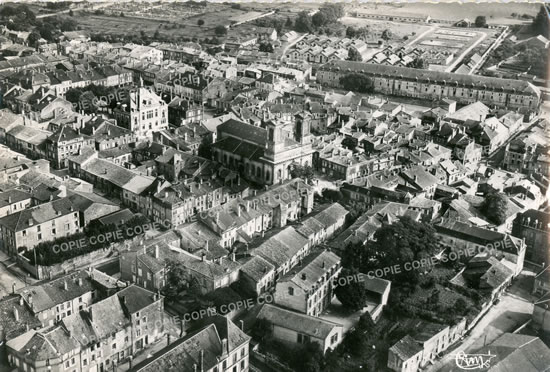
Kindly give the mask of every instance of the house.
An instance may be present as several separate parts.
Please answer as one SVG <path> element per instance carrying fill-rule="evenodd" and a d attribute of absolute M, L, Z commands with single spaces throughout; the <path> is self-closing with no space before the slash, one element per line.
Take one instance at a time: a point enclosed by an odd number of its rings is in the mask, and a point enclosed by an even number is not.
<path fill-rule="evenodd" d="M 542 211 L 531 209 L 522 213 L 518 213 L 517 217 L 513 220 L 512 234 L 520 238 L 525 239 L 525 243 L 527 247 L 525 257 L 529 261 L 540 264 L 548 262 L 548 254 L 550 247 L 550 214 Z"/>
<path fill-rule="evenodd" d="M 131 131 L 138 137 L 147 137 L 151 138 L 153 132 L 168 128 L 168 105 L 154 92 L 140 86 L 136 91 L 130 92 L 129 97 L 114 110 L 114 115 L 119 125 Z"/>
<path fill-rule="evenodd" d="M 342 206 L 338 203 L 334 203 L 317 214 L 306 219 L 301 222 L 301 225 L 295 229 L 309 240 L 310 248 L 325 241 L 332 237 L 334 234 L 342 228 L 349 212 Z"/>
<path fill-rule="evenodd" d="M 165 371 L 169 372 L 184 371 L 235 371 L 244 372 L 249 371 L 249 349 L 250 337 L 229 319 L 219 315 L 215 315 L 208 318 L 208 324 L 168 345 L 153 356 L 130 368 L 129 372 L 150 372 Z"/>
<path fill-rule="evenodd" d="M 0 192 L 0 217 L 3 217 L 30 207 L 32 203 L 32 195 L 28 193 L 18 189 L 13 189 L 4 192 Z"/>
<path fill-rule="evenodd" d="M 308 240 L 301 235 L 293 227 L 289 226 L 266 240 L 258 247 L 251 251 L 252 255 L 261 257 L 273 265 L 276 271 L 276 280 L 278 280 L 287 273 L 301 261 L 306 256 L 309 249 Z"/>
<path fill-rule="evenodd" d="M 262 294 L 271 289 L 275 282 L 275 266 L 265 259 L 260 256 L 254 256 L 243 264 L 240 269 L 240 282 L 246 287 L 258 295 Z"/>
<path fill-rule="evenodd" d="M 390 348 L 388 352 L 388 362 L 387 366 L 394 371 L 399 372 L 416 372 L 425 367 L 435 359 L 437 355 L 443 352 L 460 339 L 466 330 L 466 320 L 464 317 L 460 322 L 452 326 L 422 321 L 415 324 L 412 333 L 405 336 Z"/>
<path fill-rule="evenodd" d="M 513 269 L 508 267 L 508 265 L 487 253 L 480 253 L 468 261 L 465 267 L 451 279 L 451 283 L 462 287 L 475 289 L 488 295 L 491 302 L 497 299 L 510 283 L 515 273 Z"/>
<path fill-rule="evenodd" d="M 83 227 L 80 223 L 80 212 L 69 198 L 65 197 L 11 214 L 4 217 L 0 218 L 1 249 L 10 255 L 16 255 L 31 250 L 40 243 L 46 241 L 50 241 L 60 237 L 71 235 L 80 231 Z"/>
<path fill-rule="evenodd" d="M 468 223 L 455 220 L 442 219 L 441 221 L 434 225 L 437 234 L 441 239 L 442 244 L 452 248 L 455 251 L 475 250 L 473 252 L 489 251 L 492 255 L 504 260 L 508 267 L 512 268 L 515 277 L 522 271 L 527 247 L 525 242 L 521 239 L 509 234 L 491 230 L 485 228 L 474 226 Z"/>
<path fill-rule="evenodd" d="M 68 157 L 79 154 L 83 147 L 94 148 L 94 143 L 93 139 L 84 134 L 81 134 L 79 129 L 75 130 L 68 126 L 61 126 L 60 128 L 47 138 L 44 144 L 46 149 L 46 155 L 48 160 L 50 160 L 55 168 L 66 168 L 68 165 Z"/>
<path fill-rule="evenodd" d="M 311 253 L 302 260 L 300 266 L 292 270 L 278 280 L 275 289 L 275 303 L 279 306 L 303 313 L 312 316 L 318 316 L 325 311 L 330 304 L 333 297 L 336 280 L 341 270 L 340 259 L 337 255 L 329 251 L 324 250 L 320 250 Z"/>
<path fill-rule="evenodd" d="M 7 342 L 6 346 L 9 364 L 21 372 L 31 369 L 37 372 L 56 371 L 68 369 L 79 370 L 105 370 L 125 361 L 148 348 L 164 336 L 163 307 L 163 297 L 136 286 L 130 286 L 96 303 L 81 311 L 76 312 L 64 318 L 55 326 L 38 330 L 31 330 Z"/>
<path fill-rule="evenodd" d="M 320 318 L 307 315 L 288 310 L 269 304 L 265 304 L 258 313 L 257 318 L 267 321 L 271 327 L 273 337 L 279 341 L 283 342 L 290 346 L 300 345 L 309 342 L 313 342 L 318 343 L 324 354 L 329 350 L 333 350 L 342 342 L 343 336 L 343 326 Z"/>

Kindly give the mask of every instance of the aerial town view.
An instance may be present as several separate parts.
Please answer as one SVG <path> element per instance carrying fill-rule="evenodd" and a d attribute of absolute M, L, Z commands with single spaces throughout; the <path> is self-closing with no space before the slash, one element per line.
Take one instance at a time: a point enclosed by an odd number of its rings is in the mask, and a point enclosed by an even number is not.
<path fill-rule="evenodd" d="M 0 1 L 0 372 L 550 372 L 550 5 L 542 2 L 364 2 L 114 1 Z"/>

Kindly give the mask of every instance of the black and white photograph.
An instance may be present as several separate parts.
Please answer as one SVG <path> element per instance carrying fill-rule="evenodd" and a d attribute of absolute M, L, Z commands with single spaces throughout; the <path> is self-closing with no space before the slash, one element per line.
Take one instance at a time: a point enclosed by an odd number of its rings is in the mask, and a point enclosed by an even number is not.
<path fill-rule="evenodd" d="M 0 372 L 550 372 L 550 3 L 539 1 L 369 1 L 73 0 L 0 1 Z"/>

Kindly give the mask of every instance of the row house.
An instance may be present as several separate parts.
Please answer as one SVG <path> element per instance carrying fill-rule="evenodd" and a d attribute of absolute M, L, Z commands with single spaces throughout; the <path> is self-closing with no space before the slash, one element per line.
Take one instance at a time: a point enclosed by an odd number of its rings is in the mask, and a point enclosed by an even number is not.
<path fill-rule="evenodd" d="M 451 326 L 432 323 L 422 321 L 417 324 L 412 335 L 407 335 L 400 340 L 389 349 L 387 367 L 392 370 L 398 372 L 415 372 L 420 370 L 433 362 L 438 355 L 446 350 L 460 339 L 466 331 L 466 319 L 464 318 L 458 324 Z"/>
<path fill-rule="evenodd" d="M 104 119 L 100 117 L 95 117 L 85 122 L 80 130 L 81 133 L 90 137 L 93 141 L 95 150 L 99 151 L 117 148 L 124 145 L 128 145 L 136 142 L 137 138 L 133 131 L 116 125 L 116 123 Z"/>
<path fill-rule="evenodd" d="M 68 126 L 62 126 L 45 140 L 45 144 L 46 158 L 51 161 L 54 167 L 59 169 L 68 167 L 68 158 L 71 156 L 80 154 L 80 153 L 84 147 L 92 149 L 94 147 L 94 143 L 93 139 L 86 135 L 80 133 L 80 129 L 75 130 Z"/>
<path fill-rule="evenodd" d="M 448 73 L 447 72 L 431 71 L 402 67 L 378 65 L 374 64 L 348 61 L 333 61 L 321 67 L 317 73 L 317 81 L 326 86 L 340 86 L 340 78 L 351 73 L 361 73 L 373 79 L 373 87 L 375 92 L 393 95 L 413 97 L 432 100 L 437 99 L 450 98 L 460 104 L 468 104 L 478 101 L 482 102 L 492 107 L 502 107 L 510 109 L 517 109 L 529 112 L 537 111 L 541 102 L 541 91 L 529 82 L 516 80 Z"/>
<path fill-rule="evenodd" d="M 18 189 L 12 189 L 4 192 L 0 192 L 0 218 L 8 215 L 25 209 L 31 206 L 32 202 L 32 195 L 28 193 Z"/>
<path fill-rule="evenodd" d="M 311 248 L 329 239 L 344 226 L 348 212 L 340 203 L 334 203 L 313 216 L 305 219 L 301 222 L 301 226 L 297 227 L 297 231 L 307 238 Z"/>
<path fill-rule="evenodd" d="M 38 372 L 45 371 L 103 371 L 124 362 L 150 347 L 157 341 L 164 337 L 164 312 L 163 297 L 136 286 L 130 286 L 107 298 L 90 306 L 86 309 L 67 316 L 56 326 L 36 331 L 32 330 L 7 342 L 8 360 L 15 370 L 23 372 L 30 370 Z M 28 349 L 34 349 L 34 353 L 27 353 Z"/>

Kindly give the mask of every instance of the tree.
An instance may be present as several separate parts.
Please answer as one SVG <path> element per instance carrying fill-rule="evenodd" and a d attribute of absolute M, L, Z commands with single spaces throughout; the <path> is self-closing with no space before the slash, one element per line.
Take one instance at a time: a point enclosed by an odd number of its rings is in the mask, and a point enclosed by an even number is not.
<path fill-rule="evenodd" d="M 486 18 L 485 16 L 477 16 L 475 19 L 475 26 L 479 28 L 485 28 L 487 27 L 487 23 Z"/>
<path fill-rule="evenodd" d="M 426 68 L 424 59 L 423 59 L 419 57 L 415 57 L 415 59 L 411 62 L 410 67 L 416 68 L 418 69 L 422 69 Z"/>
<path fill-rule="evenodd" d="M 197 22 L 197 24 L 200 28 L 203 24 L 204 26 L 205 21 L 203 19 L 199 19 Z"/>
<path fill-rule="evenodd" d="M 311 16 L 309 15 L 307 11 L 303 11 L 299 13 L 295 21 L 295 30 L 299 32 L 304 32 L 311 33 L 315 30 L 314 29 Z"/>
<path fill-rule="evenodd" d="M 273 45 L 271 43 L 267 43 L 261 43 L 259 46 L 259 51 L 262 52 L 273 53 L 274 49 Z"/>
<path fill-rule="evenodd" d="M 252 336 L 256 339 L 260 341 L 264 341 L 265 339 L 270 337 L 272 332 L 272 325 L 270 321 L 266 319 L 257 319 L 254 324 L 252 328 Z"/>
<path fill-rule="evenodd" d="M 382 39 L 387 41 L 387 40 L 391 39 L 392 35 L 392 32 L 388 29 L 386 29 L 382 32 L 381 37 Z"/>
<path fill-rule="evenodd" d="M 293 22 L 291 18 L 289 17 L 288 16 L 285 23 L 285 27 L 289 29 L 293 27 Z"/>
<path fill-rule="evenodd" d="M 329 21 L 327 15 L 323 12 L 318 12 L 314 14 L 311 19 L 313 24 L 316 28 L 326 25 L 328 22 Z"/>
<path fill-rule="evenodd" d="M 179 293 L 188 288 L 189 283 L 187 280 L 186 269 L 180 262 L 172 260 L 167 260 L 165 264 L 166 265 L 167 275 L 166 285 L 163 289 L 164 294 L 170 299 L 176 299 L 179 295 Z"/>
<path fill-rule="evenodd" d="M 323 192 L 323 196 L 329 199 L 334 202 L 336 202 L 343 199 L 343 195 L 339 190 L 331 189 L 325 189 Z"/>
<path fill-rule="evenodd" d="M 348 26 L 346 30 L 346 37 L 349 38 L 355 38 L 357 33 L 356 29 L 352 26 Z"/>
<path fill-rule="evenodd" d="M 299 178 L 312 179 L 314 175 L 313 168 L 310 166 L 306 166 L 296 165 L 291 171 L 291 177 L 294 178 Z"/>
<path fill-rule="evenodd" d="M 546 5 L 541 5 L 541 6 L 537 15 L 533 20 L 531 27 L 536 34 L 540 34 L 548 38 L 550 37 L 549 26 L 549 18 L 547 9 Z"/>
<path fill-rule="evenodd" d="M 486 196 L 480 208 L 482 212 L 489 220 L 497 225 L 501 225 L 506 222 L 507 212 L 508 199 L 504 193 L 494 191 L 490 191 Z"/>
<path fill-rule="evenodd" d="M 345 89 L 351 91 L 362 93 L 372 93 L 374 90 L 374 85 L 371 79 L 365 75 L 360 73 L 350 73 L 340 78 L 340 85 Z"/>
<path fill-rule="evenodd" d="M 362 61 L 362 55 L 358 52 L 356 48 L 352 47 L 348 49 L 348 56 L 347 60 L 352 61 Z"/>
<path fill-rule="evenodd" d="M 421 268 L 410 270 L 405 270 L 405 265 L 409 264 L 414 261 L 420 261 L 436 254 L 440 249 L 439 241 L 435 233 L 435 229 L 430 225 L 414 221 L 410 217 L 404 216 L 398 220 L 390 224 L 385 224 L 375 232 L 373 243 L 369 242 L 373 251 L 372 258 L 368 261 L 369 267 L 363 268 L 363 273 L 380 268 L 391 267 L 398 264 L 402 269 L 397 272 L 391 272 L 384 278 L 400 283 L 408 285 L 415 285 L 419 280 L 422 270 L 428 270 L 429 266 L 422 266 Z"/>
<path fill-rule="evenodd" d="M 358 275 L 363 275 L 357 270 L 352 270 L 344 268 L 341 272 L 338 279 L 346 283 L 343 285 L 338 285 L 335 289 L 335 295 L 345 308 L 351 311 L 356 311 L 362 309 L 365 305 L 368 298 L 366 288 L 363 281 L 355 280 L 348 280 L 347 277 L 355 277 Z"/>
<path fill-rule="evenodd" d="M 227 30 L 225 26 L 221 25 L 217 25 L 215 29 L 215 34 L 218 36 L 222 36 L 227 34 Z"/>
<path fill-rule="evenodd" d="M 40 32 L 39 34 L 38 30 L 34 30 L 29 34 L 28 41 L 29 45 L 34 46 L 36 46 L 38 42 L 38 41 L 41 37 Z"/>

